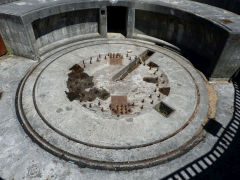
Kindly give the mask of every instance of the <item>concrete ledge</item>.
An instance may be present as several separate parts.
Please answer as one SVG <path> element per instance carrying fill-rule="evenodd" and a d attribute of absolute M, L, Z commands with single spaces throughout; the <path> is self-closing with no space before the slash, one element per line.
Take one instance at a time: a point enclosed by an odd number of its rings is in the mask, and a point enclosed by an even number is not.
<path fill-rule="evenodd" d="M 65 45 L 79 41 L 87 40 L 88 39 L 101 38 L 100 34 L 99 33 L 96 33 L 92 34 L 80 35 L 69 38 L 66 38 L 60 41 L 58 41 L 43 47 L 39 49 L 39 56 L 42 56 L 47 53 L 51 51 L 64 45 Z"/>
<path fill-rule="evenodd" d="M 182 50 L 176 46 L 173 45 L 167 42 L 157 38 L 151 37 L 153 36 L 149 36 L 142 34 L 138 34 L 134 33 L 132 37 L 136 39 L 144 40 L 145 41 L 149 41 L 155 43 L 160 46 L 170 48 L 172 50 L 177 51 L 175 52 L 179 52 Z"/>

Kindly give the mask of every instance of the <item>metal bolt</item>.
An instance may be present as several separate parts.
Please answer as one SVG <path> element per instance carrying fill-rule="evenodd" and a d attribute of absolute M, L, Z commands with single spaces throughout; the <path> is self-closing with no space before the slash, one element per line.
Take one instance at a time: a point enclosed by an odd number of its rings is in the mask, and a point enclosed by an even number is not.
<path fill-rule="evenodd" d="M 131 60 L 131 57 L 129 57 L 129 60 Z"/>
<path fill-rule="evenodd" d="M 151 103 L 152 105 L 154 101 L 152 99 Z"/>
<path fill-rule="evenodd" d="M 132 107 L 133 106 L 136 104 L 132 103 Z"/>
<path fill-rule="evenodd" d="M 90 59 L 90 64 L 92 64 L 92 61 Z"/>
<path fill-rule="evenodd" d="M 144 103 L 144 99 L 143 98 L 142 103 Z"/>
<path fill-rule="evenodd" d="M 151 66 L 150 65 L 149 70 L 151 70 Z"/>
<path fill-rule="evenodd" d="M 152 98 L 152 95 L 150 93 L 149 98 Z"/>
<path fill-rule="evenodd" d="M 102 106 L 101 111 L 104 112 L 104 108 Z"/>
<path fill-rule="evenodd" d="M 93 105 L 89 104 L 89 108 L 92 108 L 92 106 Z"/>
<path fill-rule="evenodd" d="M 158 97 L 159 99 L 161 95 L 159 93 Z"/>
<path fill-rule="evenodd" d="M 85 61 L 83 59 L 83 64 L 85 64 Z"/>
<path fill-rule="evenodd" d="M 141 108 L 142 110 L 144 106 L 142 104 Z"/>
<path fill-rule="evenodd" d="M 105 57 L 105 61 L 107 59 L 106 55 Z"/>
<path fill-rule="evenodd" d="M 158 91 L 156 90 L 155 88 L 154 92 Z"/>
<path fill-rule="evenodd" d="M 98 105 L 99 107 L 101 104 L 99 100 Z"/>

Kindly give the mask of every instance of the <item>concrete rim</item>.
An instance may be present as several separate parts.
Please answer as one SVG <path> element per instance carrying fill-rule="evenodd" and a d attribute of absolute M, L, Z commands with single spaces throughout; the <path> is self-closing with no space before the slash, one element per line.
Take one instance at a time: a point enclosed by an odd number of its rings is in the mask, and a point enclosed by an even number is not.
<path fill-rule="evenodd" d="M 31 126 L 28 121 L 24 113 L 22 105 L 22 91 L 26 82 L 28 78 L 31 74 L 44 60 L 34 67 L 27 73 L 19 87 L 16 98 L 16 104 L 17 112 L 20 118 L 19 119 L 22 125 L 25 130 L 40 146 L 54 154 L 63 158 L 67 160 L 71 160 L 80 165 L 101 169 L 116 170 L 128 170 L 141 168 L 148 167 L 159 164 L 178 156 L 191 147 L 197 142 L 201 139 L 200 134 L 202 134 L 202 127 L 200 127 L 198 131 L 193 135 L 191 139 L 181 146 L 175 150 L 167 153 L 163 155 L 156 157 L 142 160 L 138 161 L 122 162 L 118 162 L 98 161 L 77 156 L 73 154 L 67 152 L 54 146 L 48 142 L 43 139 L 36 132 Z M 139 148 L 152 145 L 160 142 L 164 140 L 159 140 L 156 142 L 150 143 L 138 146 L 126 147 L 114 147 L 116 148 L 110 147 L 98 146 L 92 145 L 96 148 L 102 148 L 119 150 L 124 149 L 128 149 Z M 203 80 L 195 80 L 191 74 L 183 64 L 186 63 L 190 66 L 189 62 L 182 58 L 182 62 L 177 62 L 186 70 L 187 70 L 193 79 L 197 89 L 198 95 L 198 104 L 200 103 L 200 93 L 198 88 L 197 83 L 203 84 Z M 187 126 L 191 121 L 190 119 L 189 121 L 175 133 L 171 137 L 175 135 Z M 198 105 L 190 118 L 193 119 L 198 110 Z M 91 144 L 86 143 L 87 146 L 92 146 Z M 35 81 L 34 88 L 35 90 L 36 83 Z M 179 55 L 174 53 L 177 57 Z M 201 79 L 200 75 L 197 76 Z M 37 109 L 36 103 L 34 104 Z M 71 138 L 64 136 L 68 139 Z M 170 136 L 164 139 L 170 138 Z M 33 93 L 33 98 L 35 98 L 34 95 Z M 203 123 L 205 123 L 205 118 Z M 52 62 L 55 60 L 51 61 Z M 70 139 L 73 140 L 75 139 Z"/>

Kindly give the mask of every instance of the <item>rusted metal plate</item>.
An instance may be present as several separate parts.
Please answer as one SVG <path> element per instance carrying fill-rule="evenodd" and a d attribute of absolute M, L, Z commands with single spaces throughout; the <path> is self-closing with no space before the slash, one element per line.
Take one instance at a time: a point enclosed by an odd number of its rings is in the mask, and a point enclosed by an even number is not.
<path fill-rule="evenodd" d="M 2 39 L 1 34 L 0 36 L 0 56 L 4 55 L 5 53 L 6 55 L 7 50 L 6 52 L 6 48 Z"/>

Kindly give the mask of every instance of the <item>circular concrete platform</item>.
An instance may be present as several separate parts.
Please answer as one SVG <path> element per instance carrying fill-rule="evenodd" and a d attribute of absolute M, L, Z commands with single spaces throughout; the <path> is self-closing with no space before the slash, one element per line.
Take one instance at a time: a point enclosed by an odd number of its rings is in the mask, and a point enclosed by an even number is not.
<path fill-rule="evenodd" d="M 17 103 L 17 109 L 22 124 L 27 133 L 43 148 L 60 157 L 74 162 L 79 165 L 94 168 L 114 170 L 129 170 L 153 166 L 165 162 L 186 152 L 202 139 L 202 126 L 206 121 L 208 110 L 208 94 L 201 76 L 186 59 L 173 52 L 148 43 L 130 40 L 105 40 L 87 41 L 75 44 L 50 55 L 29 71 L 24 78 L 18 90 Z M 91 77 L 95 88 L 104 89 L 111 95 L 107 99 L 77 100 L 70 101 L 67 95 L 69 91 L 69 79 L 70 68 L 77 64 L 83 68 L 85 73 Z M 124 114 L 117 114 L 112 111 L 113 96 L 127 96 L 127 106 L 131 106 L 131 112 Z M 116 64 L 111 64 L 109 53 L 119 53 L 124 57 Z M 156 84 L 142 80 L 147 77 L 157 78 Z M 129 71 L 123 79 L 113 78 L 125 73 L 126 67 Z M 170 88 L 169 94 L 159 90 L 163 88 Z M 152 51 L 144 61 L 144 52 Z M 131 70 L 131 66 L 136 59 L 137 65 Z M 164 104 L 163 109 L 157 108 L 159 104 Z M 150 62 L 159 67 L 149 67 Z M 85 92 L 90 91 L 89 87 Z"/>

